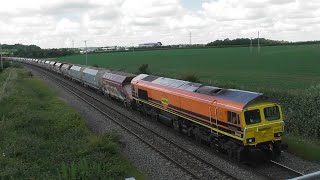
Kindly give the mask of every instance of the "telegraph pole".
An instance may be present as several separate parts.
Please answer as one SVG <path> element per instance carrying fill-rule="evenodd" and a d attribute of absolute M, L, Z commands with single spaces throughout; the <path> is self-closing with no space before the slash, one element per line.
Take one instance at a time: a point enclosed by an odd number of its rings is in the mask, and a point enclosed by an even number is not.
<path fill-rule="evenodd" d="M 189 35 L 189 44 L 191 47 L 192 41 L 192 34 L 190 30 Z"/>
<path fill-rule="evenodd" d="M 133 51 L 132 51 L 134 54 L 134 44 L 132 42 L 132 47 Z"/>
<path fill-rule="evenodd" d="M 259 38 L 260 32 L 258 30 L 258 54 L 260 54 L 260 45 Z"/>
<path fill-rule="evenodd" d="M 0 54 L 0 58 L 1 70 L 3 70 L 3 66 L 2 55 L 2 44 L 0 42 L 0 52 L 1 50 Z"/>
<path fill-rule="evenodd" d="M 85 47 L 86 57 L 86 66 L 87 64 L 87 40 L 85 40 L 84 43 L 85 43 Z"/>
<path fill-rule="evenodd" d="M 252 53 L 252 36 L 250 39 L 250 53 Z"/>

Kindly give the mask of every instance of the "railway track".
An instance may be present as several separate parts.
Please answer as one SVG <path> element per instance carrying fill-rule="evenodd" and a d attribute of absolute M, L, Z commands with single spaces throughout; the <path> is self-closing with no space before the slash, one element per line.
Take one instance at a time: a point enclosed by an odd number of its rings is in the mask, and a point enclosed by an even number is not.
<path fill-rule="evenodd" d="M 291 178 L 300 177 L 298 176 L 302 176 L 305 174 L 301 172 L 300 172 L 289 167 L 278 162 L 271 160 L 270 163 L 271 164 L 284 170 L 288 172 L 288 177 L 286 177 L 286 179 Z"/>
<path fill-rule="evenodd" d="M 174 164 L 182 170 L 186 172 L 192 179 L 238 179 L 238 178 L 221 169 L 205 159 L 195 154 L 162 135 L 155 132 L 139 122 L 130 117 L 123 114 L 109 104 L 105 103 L 99 99 L 80 89 L 72 85 L 70 82 L 59 75 L 51 73 L 49 73 L 41 68 L 33 66 L 31 66 L 37 69 L 41 74 L 54 81 L 66 90 L 73 94 L 86 103 L 101 113 L 109 119 L 115 123 L 140 140 L 162 156 Z M 110 116 L 110 110 L 114 113 L 116 113 L 119 117 Z M 133 125 L 128 125 L 128 119 L 131 124 Z"/>

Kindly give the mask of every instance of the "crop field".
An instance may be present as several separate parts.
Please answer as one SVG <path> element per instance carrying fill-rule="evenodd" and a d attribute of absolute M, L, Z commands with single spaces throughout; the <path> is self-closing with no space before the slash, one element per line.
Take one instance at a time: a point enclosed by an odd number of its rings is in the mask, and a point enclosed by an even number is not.
<path fill-rule="evenodd" d="M 243 87 L 256 90 L 257 89 L 303 89 L 320 83 L 320 45 L 292 45 L 290 46 L 276 46 L 262 47 L 259 55 L 255 47 L 251 53 L 249 47 L 233 48 L 218 48 L 196 49 L 181 49 L 163 50 L 143 51 L 93 54 L 88 54 L 88 64 L 92 65 L 96 64 L 100 67 L 104 67 L 136 73 L 140 64 L 149 64 L 149 71 L 153 74 L 179 78 L 189 74 L 194 74 L 199 77 L 201 81 L 214 85 L 233 84 L 239 87 Z M 60 61 L 75 63 L 80 64 L 85 64 L 85 55 L 72 56 L 59 58 Z"/>

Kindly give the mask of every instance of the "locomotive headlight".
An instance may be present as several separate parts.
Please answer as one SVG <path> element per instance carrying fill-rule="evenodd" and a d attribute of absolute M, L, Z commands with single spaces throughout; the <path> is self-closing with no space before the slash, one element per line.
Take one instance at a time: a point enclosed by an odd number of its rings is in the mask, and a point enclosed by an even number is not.
<path fill-rule="evenodd" d="M 247 141 L 247 143 L 251 143 L 255 142 L 255 138 L 248 138 Z"/>
<path fill-rule="evenodd" d="M 274 136 L 275 137 L 281 137 L 282 136 L 282 132 L 277 132 L 279 133 L 275 133 Z"/>

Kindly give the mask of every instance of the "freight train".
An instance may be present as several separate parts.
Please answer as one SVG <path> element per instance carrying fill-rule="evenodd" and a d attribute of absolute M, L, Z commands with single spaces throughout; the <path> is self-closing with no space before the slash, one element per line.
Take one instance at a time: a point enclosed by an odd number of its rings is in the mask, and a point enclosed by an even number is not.
<path fill-rule="evenodd" d="M 94 89 L 121 102 L 126 106 L 138 111 L 151 117 L 152 119 L 157 120 L 188 136 L 194 137 L 196 141 L 203 142 L 209 145 L 214 149 L 225 152 L 229 157 L 234 158 L 241 162 L 263 161 L 277 158 L 287 146 L 280 141 L 284 131 L 284 124 L 281 106 L 276 100 L 261 93 L 232 89 L 226 89 L 217 87 L 209 86 L 203 84 L 145 74 L 138 75 L 105 69 L 81 65 L 44 60 L 23 58 L 7 57 L 6 60 L 17 61 L 38 66 L 57 73 Z"/>

